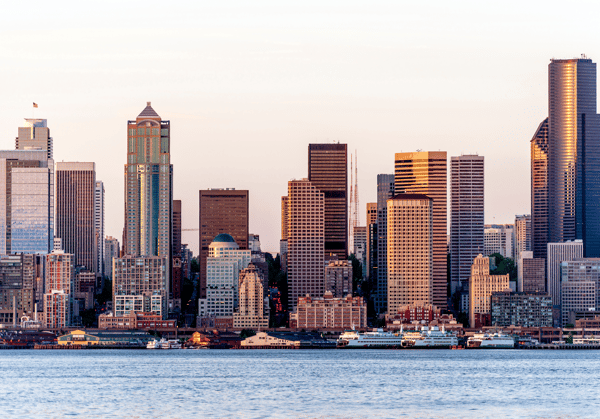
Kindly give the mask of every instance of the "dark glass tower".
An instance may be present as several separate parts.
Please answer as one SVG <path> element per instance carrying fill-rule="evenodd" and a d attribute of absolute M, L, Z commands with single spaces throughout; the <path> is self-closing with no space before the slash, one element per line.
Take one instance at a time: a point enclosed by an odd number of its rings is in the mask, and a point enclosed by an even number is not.
<path fill-rule="evenodd" d="M 531 141 L 531 217 L 532 239 L 532 249 L 534 253 L 534 258 L 546 258 L 548 238 L 548 117 L 539 126 L 534 135 Z"/>

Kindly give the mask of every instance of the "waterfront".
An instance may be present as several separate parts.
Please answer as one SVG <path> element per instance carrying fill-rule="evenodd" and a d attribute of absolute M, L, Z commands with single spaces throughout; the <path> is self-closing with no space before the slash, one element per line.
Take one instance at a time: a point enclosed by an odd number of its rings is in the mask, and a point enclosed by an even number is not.
<path fill-rule="evenodd" d="M 195 351 L 109 351 L 28 351 L 0 350 L 0 369 L 2 376 L 0 407 L 4 418 L 29 417 L 84 417 L 181 418 L 185 417 L 234 418 L 426 418 L 479 418 L 483 417 L 574 418 L 597 417 L 600 410 L 598 391 L 600 357 L 597 351 L 530 351 L 512 350 L 462 351 L 434 350 L 422 351 L 356 350 L 289 351 L 269 350 L 245 351 L 217 350 Z"/>

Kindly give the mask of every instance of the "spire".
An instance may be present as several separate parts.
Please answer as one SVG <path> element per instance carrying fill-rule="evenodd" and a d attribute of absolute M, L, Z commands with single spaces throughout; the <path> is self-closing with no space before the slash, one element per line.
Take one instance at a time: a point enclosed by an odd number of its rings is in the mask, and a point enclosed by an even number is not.
<path fill-rule="evenodd" d="M 154 110 L 151 106 L 151 102 L 147 102 L 147 106 L 144 109 L 138 116 L 137 118 L 147 119 L 148 118 L 160 118 L 160 117 Z"/>

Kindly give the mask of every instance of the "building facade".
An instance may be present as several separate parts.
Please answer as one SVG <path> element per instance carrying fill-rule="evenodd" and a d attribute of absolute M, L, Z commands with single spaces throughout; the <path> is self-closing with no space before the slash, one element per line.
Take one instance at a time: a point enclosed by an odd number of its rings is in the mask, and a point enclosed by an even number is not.
<path fill-rule="evenodd" d="M 387 298 L 388 314 L 395 314 L 400 307 L 408 305 L 432 305 L 433 295 L 433 200 L 425 195 L 401 193 L 388 200 L 387 205 L 387 242 L 388 294 Z"/>
<path fill-rule="evenodd" d="M 15 150 L 37 150 L 45 152 L 48 160 L 53 159 L 53 140 L 50 136 L 50 131 L 47 125 L 47 120 L 45 119 L 25 118 L 25 127 L 19 127 L 18 132 L 18 136 L 15 141 Z"/>
<path fill-rule="evenodd" d="M 504 257 L 515 259 L 515 235 L 514 226 L 510 224 L 486 224 L 484 227 L 484 255 L 489 256 L 495 253 L 499 253 Z"/>
<path fill-rule="evenodd" d="M 105 200 L 104 202 L 105 194 L 104 183 L 97 180 L 95 190 L 95 202 L 94 217 L 95 223 L 96 247 L 97 260 L 96 263 L 96 272 L 98 277 L 104 278 L 105 274 L 104 262 L 105 242 L 104 244 L 105 236 Z"/>
<path fill-rule="evenodd" d="M 388 285 L 387 248 L 387 201 L 394 196 L 394 174 L 377 174 L 377 266 L 377 279 L 375 283 L 375 289 L 374 304 L 376 313 L 381 313 L 387 311 Z"/>
<path fill-rule="evenodd" d="M 531 215 L 516 215 L 515 219 L 514 230 L 514 260 L 518 265 L 520 258 L 520 253 L 528 251 L 532 251 L 531 228 Z"/>
<path fill-rule="evenodd" d="M 104 269 L 107 277 L 112 279 L 113 275 L 112 276 L 113 258 L 120 258 L 120 247 L 118 239 L 108 235 L 105 239 L 104 264 Z"/>
<path fill-rule="evenodd" d="M 47 328 L 62 327 L 71 325 L 73 313 L 73 305 L 75 289 L 75 278 L 74 255 L 58 251 L 54 251 L 46 256 L 46 275 L 44 301 L 44 316 Z"/>
<path fill-rule="evenodd" d="M 363 328 L 367 326 L 366 319 L 366 304 L 362 297 L 353 297 L 349 295 L 343 298 L 336 298 L 329 292 L 325 292 L 322 298 L 315 298 L 310 296 L 302 297 L 299 300 L 295 312 L 290 314 L 290 327 L 300 329 L 330 329 L 341 330 L 355 328 Z"/>
<path fill-rule="evenodd" d="M 531 221 L 532 249 L 534 253 L 534 258 L 541 258 L 545 259 L 547 255 L 548 231 L 548 118 L 546 118 L 538 127 L 530 143 L 531 157 Z"/>
<path fill-rule="evenodd" d="M 433 207 L 433 304 L 438 307 L 443 308 L 447 307 L 447 204 L 447 153 L 443 151 L 436 152 L 395 153 L 395 193 L 413 193 L 425 195 L 432 199 Z"/>
<path fill-rule="evenodd" d="M 564 243 L 547 243 L 547 253 L 548 257 L 547 262 L 547 282 L 546 289 L 551 298 L 554 305 L 558 307 L 561 303 L 561 262 L 570 261 L 584 257 L 583 256 L 584 250 L 582 241 L 577 240 Z"/>
<path fill-rule="evenodd" d="M 562 328 L 568 323 L 570 314 L 579 312 L 600 310 L 600 258 L 574 258 L 576 259 L 560 262 L 561 288 L 561 298 Z"/>
<path fill-rule="evenodd" d="M 36 256 L 31 254 L 19 254 L 17 255 L 0 255 L 0 323 L 5 324 L 17 324 L 20 320 L 22 316 L 35 317 L 36 289 Z"/>
<path fill-rule="evenodd" d="M 377 277 L 376 273 L 377 261 L 377 203 L 367 203 L 367 207 L 366 211 L 367 215 L 367 236 L 366 259 L 366 274 L 365 278 L 369 280 L 372 283 Z"/>
<path fill-rule="evenodd" d="M 238 309 L 233 316 L 233 328 L 259 330 L 269 327 L 269 305 L 268 298 L 265 298 L 265 291 L 263 285 L 264 279 L 256 266 L 251 263 L 239 273 L 239 305 Z"/>
<path fill-rule="evenodd" d="M 474 328 L 489 325 L 491 318 L 491 297 L 493 293 L 509 290 L 509 274 L 503 275 L 490 275 L 490 257 L 483 257 L 480 253 L 473 261 L 469 283 L 469 315 L 470 327 Z"/>
<path fill-rule="evenodd" d="M 544 293 L 527 293 L 505 291 L 493 293 L 491 297 L 491 321 L 492 325 L 502 327 L 512 326 L 527 327 L 552 327 L 552 302 L 550 297 Z"/>
<path fill-rule="evenodd" d="M 326 285 L 324 290 L 331 292 L 334 298 L 341 298 L 353 292 L 353 268 L 351 263 L 347 260 L 338 261 L 334 260 L 329 262 L 325 269 Z"/>

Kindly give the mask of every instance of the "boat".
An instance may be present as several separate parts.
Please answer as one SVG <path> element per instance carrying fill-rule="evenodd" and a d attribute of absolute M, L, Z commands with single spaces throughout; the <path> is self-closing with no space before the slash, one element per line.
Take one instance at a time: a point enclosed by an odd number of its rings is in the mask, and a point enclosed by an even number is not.
<path fill-rule="evenodd" d="M 458 338 L 454 333 L 445 331 L 443 327 L 441 331 L 437 326 L 430 327 L 423 326 L 420 331 L 408 332 L 403 335 L 403 346 L 413 348 L 447 348 L 458 347 Z"/>
<path fill-rule="evenodd" d="M 498 332 L 491 334 L 485 333 L 476 333 L 473 337 L 469 337 L 467 344 L 468 349 L 469 348 L 494 349 L 511 348 L 511 349 L 515 347 L 515 339 L 511 336 Z"/>
<path fill-rule="evenodd" d="M 400 347 L 402 344 L 402 333 L 384 332 L 383 329 L 377 329 L 374 331 L 361 333 L 353 330 L 344 332 L 341 334 L 337 341 L 338 347 L 355 348 L 391 347 Z"/>
<path fill-rule="evenodd" d="M 167 340 L 164 338 L 160 339 L 162 340 L 158 340 L 154 339 L 148 342 L 147 346 L 147 349 L 181 349 L 182 347 L 181 343 L 176 339 L 173 339 Z"/>

